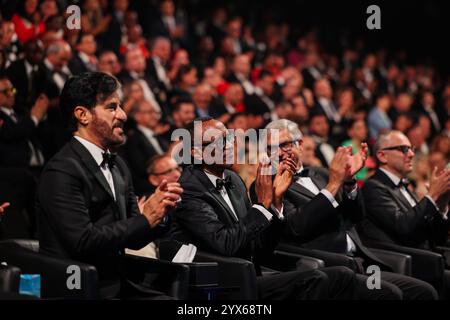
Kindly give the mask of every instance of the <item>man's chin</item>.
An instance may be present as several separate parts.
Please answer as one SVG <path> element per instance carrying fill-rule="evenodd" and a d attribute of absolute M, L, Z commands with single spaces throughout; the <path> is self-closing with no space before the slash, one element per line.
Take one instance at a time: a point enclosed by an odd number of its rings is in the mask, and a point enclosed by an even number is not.
<path fill-rule="evenodd" d="M 110 147 L 114 147 L 116 148 L 122 146 L 126 141 L 126 136 L 124 135 L 115 135 L 109 142 Z"/>

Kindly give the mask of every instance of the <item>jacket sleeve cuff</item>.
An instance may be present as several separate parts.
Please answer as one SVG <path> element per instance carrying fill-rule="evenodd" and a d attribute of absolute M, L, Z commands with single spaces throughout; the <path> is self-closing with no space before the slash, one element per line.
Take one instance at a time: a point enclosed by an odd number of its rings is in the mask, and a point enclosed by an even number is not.
<path fill-rule="evenodd" d="M 328 199 L 333 206 L 335 208 L 336 208 L 340 205 L 339 204 L 331 193 L 326 189 L 323 189 L 319 192 L 322 193 Z"/>

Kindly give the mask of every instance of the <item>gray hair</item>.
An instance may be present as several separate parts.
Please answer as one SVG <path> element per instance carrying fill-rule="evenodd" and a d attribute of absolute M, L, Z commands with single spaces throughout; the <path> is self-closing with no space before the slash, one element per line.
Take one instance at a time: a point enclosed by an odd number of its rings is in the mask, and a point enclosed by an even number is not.
<path fill-rule="evenodd" d="M 64 50 L 71 51 L 70 44 L 69 46 L 66 42 L 62 42 L 58 41 L 51 44 L 49 46 L 46 51 L 47 55 L 56 54 Z"/>
<path fill-rule="evenodd" d="M 304 137 L 298 126 L 296 123 L 290 120 L 284 119 L 281 119 L 273 121 L 266 125 L 265 129 L 269 129 L 286 130 L 291 134 L 294 140 L 300 140 Z"/>
<path fill-rule="evenodd" d="M 392 135 L 404 135 L 404 133 L 400 131 L 396 130 L 392 130 L 387 132 L 379 134 L 379 135 L 373 147 L 373 151 L 376 161 L 380 166 L 381 164 L 378 159 L 377 154 L 386 144 L 390 139 L 391 139 Z"/>

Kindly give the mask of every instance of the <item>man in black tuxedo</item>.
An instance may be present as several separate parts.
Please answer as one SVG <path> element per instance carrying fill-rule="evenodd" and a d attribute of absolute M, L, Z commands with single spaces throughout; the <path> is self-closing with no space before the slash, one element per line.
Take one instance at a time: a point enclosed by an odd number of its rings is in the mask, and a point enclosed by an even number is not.
<path fill-rule="evenodd" d="M 257 81 L 254 88 L 254 92 L 251 96 L 246 96 L 244 101 L 245 109 L 253 114 L 261 114 L 267 122 L 278 119 L 275 110 L 275 104 L 272 98 L 273 97 L 275 80 L 271 72 L 263 70 L 259 73 Z"/>
<path fill-rule="evenodd" d="M 96 72 L 81 74 L 68 80 L 65 85 L 61 97 L 61 108 L 73 137 L 48 163 L 43 172 L 38 190 L 36 206 L 39 218 L 39 228 L 40 252 L 48 255 L 67 258 L 91 264 L 97 268 L 101 287 L 99 292 L 103 298 L 139 296 L 150 297 L 160 294 L 143 285 L 131 283 L 121 267 L 121 259 L 125 248 L 140 249 L 167 231 L 166 208 L 174 206 L 182 191 L 177 184 L 164 184 L 144 203 L 142 214 L 139 210 L 132 185 L 131 176 L 123 160 L 110 153 L 125 141 L 123 127 L 127 116 L 121 107 L 118 94 L 119 84 L 115 78 L 103 73 Z"/>
<path fill-rule="evenodd" d="M 147 64 L 144 56 L 142 52 L 139 48 L 133 48 L 126 51 L 125 58 L 124 68 L 118 76 L 122 84 L 126 85 L 134 81 L 138 81 L 142 88 L 145 98 L 156 108 L 158 112 L 163 112 L 163 116 L 169 113 L 165 108 L 166 96 L 164 92 L 159 89 L 158 84 L 150 75 L 146 74 Z"/>
<path fill-rule="evenodd" d="M 7 77 L 0 75 L 0 117 L 2 124 L 0 131 L 0 165 L 5 166 L 29 168 L 42 166 L 44 162 L 43 156 L 39 147 L 39 143 L 36 139 L 37 128 L 39 124 L 45 116 L 47 112 L 49 102 L 45 95 L 41 95 L 35 102 L 31 109 L 30 114 L 21 115 L 16 112 L 17 107 L 15 101 L 15 89 Z"/>
<path fill-rule="evenodd" d="M 72 53 L 70 45 L 64 41 L 58 41 L 49 45 L 46 51 L 46 56 L 41 66 L 45 75 L 45 92 L 50 101 L 47 117 L 43 123 L 40 134 L 43 142 L 43 151 L 47 159 L 51 158 L 70 138 L 62 123 L 63 122 L 59 106 L 59 96 L 63 88 L 65 83 L 71 75 L 68 65 L 69 60 L 71 59 Z"/>
<path fill-rule="evenodd" d="M 40 64 L 43 58 L 43 50 L 41 42 L 37 40 L 30 40 L 24 44 L 24 58 L 15 61 L 7 68 L 6 73 L 14 86 L 17 90 L 16 100 L 19 106 L 24 107 L 27 113 L 39 95 L 46 92 L 46 76 L 43 68 Z"/>
<path fill-rule="evenodd" d="M 253 95 L 255 91 L 255 88 L 250 79 L 251 65 L 250 57 L 246 54 L 237 54 L 233 59 L 231 66 L 231 71 L 230 75 L 226 78 L 227 82 L 234 83 L 238 83 L 243 87 L 244 91 L 246 97 Z"/>
<path fill-rule="evenodd" d="M 412 162 L 414 151 L 409 140 L 402 132 L 392 131 L 388 133 L 380 135 L 375 145 L 375 154 L 380 166 L 376 172 L 364 185 L 362 189 L 365 200 L 367 215 L 361 224 L 360 228 L 363 238 L 367 243 L 376 242 L 383 242 L 425 249 L 432 249 L 448 239 L 449 221 L 447 216 L 450 197 L 450 170 L 446 169 L 438 173 L 435 167 L 429 182 L 429 190 L 427 195 L 419 201 L 415 194 L 408 189 L 408 182 L 404 179 L 413 169 Z"/>
<path fill-rule="evenodd" d="M 169 39 L 165 37 L 159 36 L 151 41 L 151 57 L 147 61 L 147 65 L 146 74 L 152 78 L 155 83 L 157 83 L 159 90 L 163 92 L 167 95 L 172 88 L 171 82 L 168 76 L 168 65 L 170 61 L 171 49 L 171 43 Z"/>
<path fill-rule="evenodd" d="M 325 114 L 315 111 L 317 112 L 311 112 L 308 121 L 308 126 L 311 138 L 313 139 L 316 144 L 316 148 L 315 153 L 317 157 L 321 162 L 323 167 L 328 167 L 333 159 L 335 154 L 334 141 L 331 141 L 330 136 L 330 126 Z"/>
<path fill-rule="evenodd" d="M 391 268 L 373 254 L 368 248 L 363 245 L 355 228 L 355 224 L 361 220 L 364 214 L 363 201 L 355 181 L 352 177 L 363 167 L 367 154 L 367 145 L 363 144 L 359 152 L 352 156 L 350 147 L 338 149 L 330 165 L 329 170 L 322 168 L 304 168 L 302 162 L 303 151 L 302 140 L 302 133 L 294 122 L 284 119 L 271 122 L 266 128 L 279 131 L 279 144 L 271 147 L 271 158 L 282 162 L 288 159 L 294 159 L 296 163 L 296 176 L 284 196 L 284 204 L 286 220 L 284 235 L 287 241 L 299 244 L 306 248 L 315 249 L 345 254 L 355 257 L 359 264 L 357 295 L 363 299 L 389 299 L 402 297 L 406 299 L 437 299 L 437 293 L 430 285 L 422 281 L 405 276 L 383 271 L 381 275 L 381 290 L 368 290 L 366 284 L 367 276 L 363 275 L 368 265 L 377 265 L 383 270 L 391 272 Z"/>
<path fill-rule="evenodd" d="M 257 203 L 252 205 L 248 198 L 246 188 L 241 178 L 231 170 L 230 152 L 233 144 L 225 126 L 220 122 L 211 118 L 204 118 L 189 126 L 192 142 L 194 130 L 205 138 L 201 146 L 194 145 L 191 149 L 191 154 L 197 164 L 185 168 L 179 181 L 184 191 L 182 199 L 174 213 L 173 237 L 182 242 L 189 242 L 204 250 L 227 256 L 236 256 L 253 261 L 259 275 L 261 275 L 260 263 L 271 254 L 277 243 L 283 226 L 283 217 L 282 197 L 292 177 L 292 162 L 285 165 L 278 172 L 273 183 L 269 164 L 259 165 L 256 181 L 256 193 Z M 259 299 L 303 299 L 352 298 L 354 275 L 348 268 L 338 267 L 304 272 L 294 271 L 268 276 L 258 276 Z M 214 146 L 212 153 L 206 150 Z"/>
<path fill-rule="evenodd" d="M 95 55 L 97 48 L 97 44 L 95 38 L 92 34 L 80 34 L 77 40 L 76 47 L 76 53 L 69 62 L 68 66 L 72 74 L 77 75 L 77 74 L 89 71 L 96 71 L 97 67 L 98 61 Z"/>
<path fill-rule="evenodd" d="M 160 113 L 148 102 L 144 101 L 137 106 L 133 112 L 133 116 L 136 122 L 137 127 L 129 133 L 129 137 L 125 145 L 124 149 L 127 161 L 129 164 L 133 179 L 136 194 L 140 196 L 147 192 L 151 187 L 147 177 L 147 168 L 149 164 L 149 159 L 156 155 L 161 155 L 167 150 L 168 142 L 155 132 L 160 118 Z"/>

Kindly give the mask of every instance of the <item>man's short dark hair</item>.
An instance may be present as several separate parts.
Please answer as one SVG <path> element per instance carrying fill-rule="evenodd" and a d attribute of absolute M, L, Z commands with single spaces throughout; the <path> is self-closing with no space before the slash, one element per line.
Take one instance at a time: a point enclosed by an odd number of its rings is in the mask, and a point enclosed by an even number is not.
<path fill-rule="evenodd" d="M 186 104 L 190 104 L 194 105 L 192 98 L 183 96 L 176 98 L 174 102 L 173 112 L 179 112 L 181 108 L 181 105 Z"/>
<path fill-rule="evenodd" d="M 60 106 L 61 112 L 68 128 L 72 132 L 77 131 L 77 120 L 74 114 L 74 111 L 77 106 L 82 106 L 91 109 L 96 105 L 104 101 L 120 88 L 120 84 L 116 78 L 105 73 L 99 72 L 86 72 L 70 78 L 65 84 L 60 97 Z"/>
<path fill-rule="evenodd" d="M 165 158 L 170 157 L 166 154 L 159 154 L 152 157 L 148 160 L 147 167 L 147 174 L 150 175 L 154 174 L 155 168 L 157 163 Z"/>

